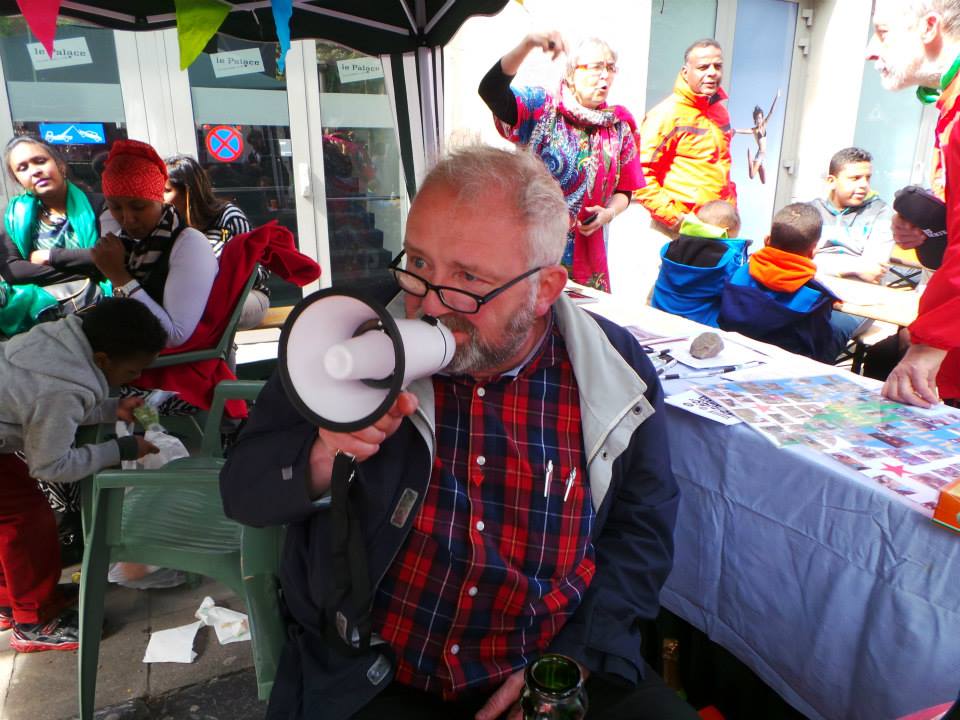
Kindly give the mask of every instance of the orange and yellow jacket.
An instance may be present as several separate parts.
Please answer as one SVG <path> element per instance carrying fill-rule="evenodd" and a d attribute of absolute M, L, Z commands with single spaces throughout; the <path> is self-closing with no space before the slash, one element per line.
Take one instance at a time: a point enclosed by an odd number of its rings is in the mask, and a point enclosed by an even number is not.
<path fill-rule="evenodd" d="M 648 112 L 642 124 L 640 154 L 646 186 L 633 192 L 633 197 L 645 207 L 656 220 L 667 226 L 673 226 L 684 214 L 695 211 L 705 203 L 719 199 L 736 204 L 736 188 L 730 177 L 730 142 L 733 135 L 727 110 L 723 102 L 727 96 L 722 89 L 712 96 L 694 94 L 682 76 L 678 74 L 673 93 Z"/>

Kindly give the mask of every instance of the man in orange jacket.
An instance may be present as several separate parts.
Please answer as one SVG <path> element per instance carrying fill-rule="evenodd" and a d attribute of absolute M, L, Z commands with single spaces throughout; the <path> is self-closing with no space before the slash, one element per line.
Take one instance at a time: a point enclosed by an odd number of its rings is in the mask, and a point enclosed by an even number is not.
<path fill-rule="evenodd" d="M 723 63 L 722 49 L 714 39 L 701 39 L 688 48 L 672 94 L 648 112 L 642 124 L 640 154 L 646 186 L 634 192 L 634 196 L 651 214 L 654 228 L 673 238 L 682 216 L 713 200 L 725 200 L 736 206 L 736 188 L 730 177 L 730 142 L 733 135 L 727 110 L 723 102 L 727 97 L 721 86 Z"/>
<path fill-rule="evenodd" d="M 898 0 L 878 0 L 873 17 L 874 33 L 867 50 L 867 59 L 874 62 L 886 90 L 899 90 L 912 85 L 921 86 L 918 95 L 925 103 L 935 99 L 939 115 L 936 131 L 933 186 L 945 199 L 947 210 L 947 245 L 942 264 L 933 275 L 920 301 L 918 318 L 909 326 L 911 347 L 889 375 L 883 389 L 885 397 L 899 402 L 928 407 L 942 398 L 960 400 L 960 182 L 960 81 L 960 7 L 953 0 L 929 0 L 924 3 L 903 3 Z M 927 239 L 922 231 L 897 215 L 891 223 L 895 241 L 903 248 L 917 247 Z"/>

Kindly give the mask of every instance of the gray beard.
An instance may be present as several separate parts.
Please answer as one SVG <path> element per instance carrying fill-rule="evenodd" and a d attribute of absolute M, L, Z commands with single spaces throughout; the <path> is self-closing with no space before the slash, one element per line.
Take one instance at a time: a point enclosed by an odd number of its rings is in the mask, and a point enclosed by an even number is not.
<path fill-rule="evenodd" d="M 451 362 L 445 369 L 446 373 L 467 375 L 484 374 L 503 367 L 507 363 L 514 359 L 528 338 L 536 318 L 532 303 L 512 316 L 505 329 L 504 342 L 496 346 L 479 339 L 477 328 L 464 319 L 454 315 L 444 317 L 439 319 L 448 329 L 463 331 L 470 337 L 466 343 L 458 347 Z"/>

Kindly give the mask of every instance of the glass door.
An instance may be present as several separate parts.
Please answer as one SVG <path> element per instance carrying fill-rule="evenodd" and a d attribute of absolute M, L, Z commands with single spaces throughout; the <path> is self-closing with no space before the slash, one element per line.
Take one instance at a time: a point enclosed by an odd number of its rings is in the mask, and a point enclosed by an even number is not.
<path fill-rule="evenodd" d="M 197 146 L 197 159 L 207 172 L 218 197 L 233 202 L 243 210 L 253 227 L 275 220 L 298 236 L 297 212 L 293 178 L 293 160 L 286 78 L 277 72 L 277 43 L 254 43 L 218 34 L 208 47 L 188 69 Z M 273 275 L 270 280 L 271 305 L 291 305 L 301 298 L 301 290 Z"/>
<path fill-rule="evenodd" d="M 332 285 L 348 284 L 385 274 L 389 262 L 401 249 L 406 209 L 398 147 L 380 60 L 331 43 L 317 41 L 316 46 L 316 71 L 318 75 L 324 185 Z"/>

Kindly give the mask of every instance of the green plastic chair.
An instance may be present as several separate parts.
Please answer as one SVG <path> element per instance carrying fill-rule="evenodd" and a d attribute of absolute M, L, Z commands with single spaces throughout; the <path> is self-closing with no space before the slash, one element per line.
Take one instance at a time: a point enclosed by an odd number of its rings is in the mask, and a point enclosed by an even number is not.
<path fill-rule="evenodd" d="M 254 400 L 264 383 L 257 381 L 229 381 L 218 384 L 207 420 L 200 454 L 171 462 L 159 470 L 105 470 L 83 482 L 85 545 L 80 586 L 80 646 L 78 655 L 80 720 L 91 720 L 94 712 L 97 671 L 109 563 L 131 561 L 163 566 L 210 577 L 230 587 L 245 601 L 250 623 L 259 697 L 266 700 L 271 691 L 277 663 L 286 635 L 279 608 L 277 576 L 282 532 L 280 528 L 259 529 L 242 526 L 224 516 L 218 486 L 219 471 L 223 464 L 219 430 L 224 401 L 231 398 Z"/>
<path fill-rule="evenodd" d="M 150 364 L 149 368 L 158 368 L 216 359 L 227 361 L 234 342 L 244 304 L 257 276 L 257 272 L 254 268 L 244 287 L 218 343 L 213 347 L 192 351 L 160 355 Z M 168 431 L 182 439 L 188 447 L 195 447 L 198 438 L 206 435 L 194 415 L 164 417 L 162 420 Z"/>

